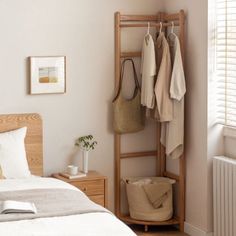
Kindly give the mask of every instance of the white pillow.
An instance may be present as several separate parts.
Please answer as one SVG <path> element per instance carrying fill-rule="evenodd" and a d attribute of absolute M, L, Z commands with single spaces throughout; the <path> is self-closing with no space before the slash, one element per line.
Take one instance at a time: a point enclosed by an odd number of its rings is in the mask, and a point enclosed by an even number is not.
<path fill-rule="evenodd" d="M 30 177 L 31 174 L 29 170 L 28 163 L 26 157 L 25 146 L 24 141 L 26 134 L 27 127 L 24 127 L 19 129 L 12 131 L 1 133 L 0 134 L 0 164 L 2 168 L 3 175 L 7 178 L 25 178 Z"/>

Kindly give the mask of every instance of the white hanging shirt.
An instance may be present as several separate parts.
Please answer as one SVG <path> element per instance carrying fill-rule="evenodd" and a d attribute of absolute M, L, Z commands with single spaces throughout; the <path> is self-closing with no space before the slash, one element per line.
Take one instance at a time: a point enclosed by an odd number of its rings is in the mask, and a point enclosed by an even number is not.
<path fill-rule="evenodd" d="M 178 37 L 176 37 L 172 43 L 174 44 L 170 46 L 172 54 L 173 67 L 170 86 L 170 95 L 173 100 L 173 112 L 174 114 L 173 119 L 169 122 L 162 123 L 162 129 L 161 142 L 166 148 L 166 155 L 175 159 L 179 158 L 183 154 L 184 136 L 184 96 L 186 92 L 186 89 L 184 72 L 181 53 L 180 44 Z"/>
<path fill-rule="evenodd" d="M 155 104 L 154 83 L 154 78 L 156 74 L 156 68 L 155 49 L 154 42 L 152 36 L 149 34 L 147 34 L 144 39 L 143 44 L 142 54 L 141 69 L 142 78 L 141 97 L 141 103 L 142 105 L 147 107 L 148 108 L 153 108 Z"/>

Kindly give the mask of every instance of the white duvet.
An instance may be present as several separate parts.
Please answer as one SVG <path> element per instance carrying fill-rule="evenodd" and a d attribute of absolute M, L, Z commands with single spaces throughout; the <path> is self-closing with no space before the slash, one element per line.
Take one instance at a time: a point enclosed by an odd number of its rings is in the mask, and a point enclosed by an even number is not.
<path fill-rule="evenodd" d="M 87 213 L 89 214 L 84 214 L 60 217 L 42 218 L 30 220 L 26 220 L 0 223 L 0 235 L 3 236 L 73 236 L 132 236 L 136 235 L 123 223 L 112 214 L 106 213 Z M 47 188 L 51 188 L 74 189 L 80 191 L 71 185 L 56 179 L 48 178 L 33 177 L 26 179 L 21 179 L 13 180 L 15 179 L 0 180 L 0 195 L 2 190 L 3 191 L 34 189 Z"/>

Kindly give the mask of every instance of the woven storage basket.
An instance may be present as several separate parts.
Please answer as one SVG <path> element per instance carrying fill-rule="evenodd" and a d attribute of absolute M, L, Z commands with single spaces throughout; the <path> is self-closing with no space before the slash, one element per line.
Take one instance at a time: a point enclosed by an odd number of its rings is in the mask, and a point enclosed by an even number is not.
<path fill-rule="evenodd" d="M 133 183 L 140 180 L 145 179 L 151 179 L 152 183 L 153 184 L 162 182 L 166 182 L 171 184 L 172 186 L 176 181 L 168 178 L 160 177 L 131 177 L 129 178 L 124 178 L 124 180 L 126 184 L 126 188 L 129 207 L 130 217 L 137 220 L 154 221 L 165 221 L 172 218 L 173 214 L 173 197 L 172 188 L 171 186 L 171 190 L 167 193 L 167 196 L 160 208 L 155 209 L 149 200 L 146 193 L 145 192 L 143 187 Z"/>

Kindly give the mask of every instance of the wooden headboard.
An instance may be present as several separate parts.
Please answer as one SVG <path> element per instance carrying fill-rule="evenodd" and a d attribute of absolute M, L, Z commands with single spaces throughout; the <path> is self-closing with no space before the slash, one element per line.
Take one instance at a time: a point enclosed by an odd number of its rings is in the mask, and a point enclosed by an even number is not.
<path fill-rule="evenodd" d="M 43 174 L 43 156 L 42 133 L 42 120 L 39 114 L 31 113 L 33 114 L 14 114 L 0 115 L 0 132 L 4 132 L 14 130 L 23 127 L 27 127 L 27 132 L 25 140 L 25 145 L 27 158 L 30 170 L 32 175 L 42 176 Z"/>

